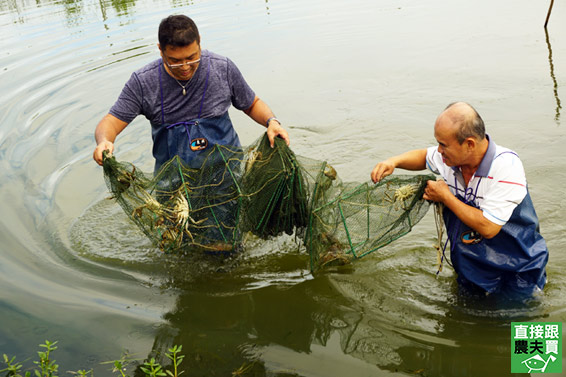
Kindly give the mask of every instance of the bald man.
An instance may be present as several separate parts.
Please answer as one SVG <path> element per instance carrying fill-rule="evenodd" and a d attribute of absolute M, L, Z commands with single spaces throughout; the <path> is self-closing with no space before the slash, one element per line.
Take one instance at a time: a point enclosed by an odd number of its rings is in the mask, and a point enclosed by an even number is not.
<path fill-rule="evenodd" d="M 423 198 L 428 200 L 445 204 L 444 218 L 451 249 L 451 260 L 461 286 L 471 293 L 503 293 L 507 295 L 525 297 L 543 289 L 546 282 L 545 266 L 548 260 L 548 250 L 545 242 L 539 231 L 538 219 L 529 194 L 522 162 L 515 152 L 495 144 L 486 134 L 483 120 L 472 106 L 463 102 L 457 102 L 449 105 L 437 118 L 434 128 L 434 135 L 439 145 L 426 149 L 414 150 L 390 158 L 377 164 L 371 173 L 371 179 L 375 184 L 398 168 L 409 170 L 423 170 L 427 168 L 444 179 L 437 181 L 428 181 Z"/>

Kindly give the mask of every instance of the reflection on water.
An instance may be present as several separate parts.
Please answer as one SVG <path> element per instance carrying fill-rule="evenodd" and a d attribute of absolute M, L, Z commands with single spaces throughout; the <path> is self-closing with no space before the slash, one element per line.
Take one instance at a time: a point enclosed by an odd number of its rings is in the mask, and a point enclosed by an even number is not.
<path fill-rule="evenodd" d="M 154 345 L 154 352 L 163 351 L 173 344 L 183 344 L 187 349 L 187 363 L 184 367 L 190 375 L 204 375 L 213 370 L 219 375 L 229 375 L 243 365 L 253 365 L 253 370 L 248 375 L 266 375 L 266 369 L 273 368 L 272 375 L 284 375 L 294 371 L 293 354 L 307 354 L 311 352 L 312 344 L 326 344 L 328 333 L 332 327 L 330 323 L 333 319 L 338 326 L 347 326 L 340 317 L 344 314 L 335 308 L 342 307 L 341 298 L 329 288 L 325 278 L 285 288 L 273 286 L 240 294 L 225 296 L 211 295 L 205 291 L 184 290 L 179 296 L 176 308 L 164 316 L 168 323 L 159 329 Z M 281 360 L 280 366 L 270 365 L 270 360 L 264 360 L 263 354 L 275 345 L 288 350 L 288 360 Z M 288 323 L 294 324 L 291 328 Z"/>
<path fill-rule="evenodd" d="M 548 48 L 548 57 L 550 68 L 550 75 L 553 83 L 554 95 L 556 102 L 556 112 L 555 119 L 559 124 L 561 105 L 560 99 L 558 95 L 558 85 L 554 71 L 554 66 L 552 58 L 552 51 L 551 44 L 549 38 L 548 30 L 545 26 L 545 33 L 546 41 Z"/>
<path fill-rule="evenodd" d="M 24 23 L 28 21 L 25 17 L 30 15 L 30 9 L 61 5 L 67 26 L 71 27 L 80 25 L 85 23 L 84 16 L 88 13 L 87 9 L 95 6 L 105 22 L 108 18 L 108 14 L 109 8 L 113 9 L 118 16 L 123 16 L 128 15 L 130 11 L 133 11 L 136 4 L 136 0 L 114 0 L 104 1 L 100 0 L 96 1 L 81 0 L 7 0 L 0 3 L 0 11 L 11 14 L 16 17 L 15 21 L 19 23 Z M 185 1 L 177 1 L 177 6 L 187 5 L 193 2 L 190 0 Z"/>
<path fill-rule="evenodd" d="M 0 352 L 28 359 L 45 339 L 60 340 L 56 360 L 67 370 L 93 368 L 96 375 L 109 375 L 108 366 L 99 362 L 116 359 L 124 349 L 141 358 L 159 356 L 174 344 L 183 344 L 185 375 L 207 375 L 308 376 L 371 376 L 394 375 L 459 376 L 500 376 L 509 374 L 509 323 L 514 320 L 564 322 L 566 310 L 563 241 L 566 212 L 560 194 L 566 184 L 566 163 L 562 157 L 566 134 L 558 127 L 561 105 L 558 93 L 564 80 L 566 25 L 555 23 L 544 44 L 532 15 L 546 13 L 546 5 L 528 1 L 473 2 L 438 0 L 423 3 L 402 0 L 366 1 L 188 1 L 178 0 L 93 1 L 0 1 L 0 197 Z M 158 57 L 155 35 L 159 21 L 170 13 L 190 13 L 198 22 L 206 48 L 233 58 L 259 96 L 268 102 L 290 131 L 292 149 L 299 155 L 329 161 L 345 181 L 365 181 L 377 160 L 434 142 L 432 125 L 438 112 L 452 100 L 465 100 L 477 105 L 494 139 L 521 154 L 545 239 L 550 249 L 549 282 L 540 298 L 522 305 L 461 298 L 452 269 L 446 266 L 436 279 L 435 224 L 430 213 L 407 236 L 347 267 L 310 275 L 304 248 L 291 236 L 268 241 L 251 240 L 249 249 L 230 258 L 201 255 L 164 255 L 157 251 L 108 196 L 101 169 L 92 162 L 94 126 L 113 103 L 132 71 Z M 152 166 L 150 129 L 144 119 L 137 119 L 120 136 L 116 152 L 120 160 L 131 162 L 148 172 Z M 256 139 L 263 130 L 236 112 L 231 114 L 244 145 Z M 502 27 L 499 17 L 510 9 L 515 11 Z M 552 83 L 548 80 L 547 51 Z"/>
<path fill-rule="evenodd" d="M 166 364 L 165 351 L 176 344 L 182 344 L 187 357 L 183 369 L 190 376 L 207 375 L 212 369 L 219 375 L 228 375 L 242 367 L 251 375 L 289 376 L 393 375 L 421 374 L 437 376 L 498 376 L 507 374 L 510 351 L 508 329 L 510 321 L 529 321 L 543 315 L 544 311 L 538 299 L 526 304 L 496 302 L 460 297 L 452 278 L 443 279 L 440 289 L 426 292 L 423 288 L 428 284 L 416 275 L 401 275 L 408 287 L 400 298 L 388 271 L 399 268 L 384 261 L 385 267 L 376 269 L 383 278 L 375 282 L 376 270 L 355 270 L 347 273 L 328 273 L 298 284 L 267 286 L 261 289 L 243 290 L 242 270 L 247 268 L 261 271 L 275 264 L 284 265 L 272 256 L 268 265 L 258 261 L 243 268 L 236 262 L 227 267 L 225 261 L 208 260 L 209 267 L 215 264 L 220 267 L 221 274 L 197 274 L 193 268 L 191 282 L 176 286 L 178 293 L 175 307 L 163 316 L 166 321 L 158 328 L 149 357 L 155 357 Z M 425 250 L 410 250 L 417 258 L 405 254 L 396 263 L 416 266 Z M 491 361 L 487 363 L 477 363 L 478 359 Z"/>

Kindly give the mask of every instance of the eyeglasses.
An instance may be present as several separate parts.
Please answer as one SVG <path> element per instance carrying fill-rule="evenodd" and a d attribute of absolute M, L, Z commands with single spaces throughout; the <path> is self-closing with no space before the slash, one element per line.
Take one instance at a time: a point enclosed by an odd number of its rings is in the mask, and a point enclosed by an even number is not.
<path fill-rule="evenodd" d="M 171 64 L 168 62 L 168 58 L 164 55 L 165 59 L 164 58 L 165 62 L 170 69 L 177 69 L 182 67 L 186 65 L 186 66 L 190 66 L 194 64 L 199 63 L 201 59 L 200 58 L 192 61 L 187 61 L 182 63 L 176 64 Z"/>

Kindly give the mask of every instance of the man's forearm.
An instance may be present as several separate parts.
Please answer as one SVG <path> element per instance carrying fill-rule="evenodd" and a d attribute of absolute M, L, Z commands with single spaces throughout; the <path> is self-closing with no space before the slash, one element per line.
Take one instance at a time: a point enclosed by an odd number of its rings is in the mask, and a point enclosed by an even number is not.
<path fill-rule="evenodd" d="M 122 121 L 110 114 L 108 114 L 100 121 L 95 130 L 95 140 L 97 144 L 98 144 L 104 141 L 114 142 L 117 136 L 127 125 L 127 123 Z"/>
<path fill-rule="evenodd" d="M 267 104 L 257 97 L 255 98 L 253 105 L 244 112 L 256 122 L 268 128 L 267 120 L 274 117 L 274 114 Z"/>
<path fill-rule="evenodd" d="M 414 171 L 423 170 L 426 168 L 426 149 L 421 149 L 417 150 L 412 150 L 391 158 L 390 159 L 393 164 L 397 168 Z"/>
<path fill-rule="evenodd" d="M 94 136 L 97 145 L 93 154 L 93 159 L 100 165 L 102 165 L 103 153 L 104 150 L 109 150 L 112 155 L 114 148 L 113 144 L 118 134 L 126 127 L 128 123 L 124 122 L 108 113 L 98 124 L 95 130 Z"/>
<path fill-rule="evenodd" d="M 452 195 L 444 200 L 444 204 L 465 224 L 479 233 L 484 237 L 488 239 L 492 238 L 498 234 L 502 226 L 496 224 L 490 221 L 483 215 L 483 211 L 479 209 L 466 204 L 453 195 Z"/>

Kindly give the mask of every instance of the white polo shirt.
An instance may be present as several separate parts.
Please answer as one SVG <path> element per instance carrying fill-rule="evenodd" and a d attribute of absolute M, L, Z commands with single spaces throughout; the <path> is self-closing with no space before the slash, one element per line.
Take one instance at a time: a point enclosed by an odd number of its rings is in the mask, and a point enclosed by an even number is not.
<path fill-rule="evenodd" d="M 527 194 L 527 184 L 523 166 L 517 154 L 509 149 L 497 145 L 487 137 L 490 144 L 477 170 L 469 182 L 467 187 L 465 186 L 463 176 L 459 167 L 449 167 L 443 161 L 437 147 L 428 147 L 426 161 L 428 167 L 433 173 L 441 175 L 448 185 L 452 193 L 464 202 L 482 210 L 485 218 L 498 225 L 504 225 L 508 221 L 516 207 L 520 204 Z"/>

